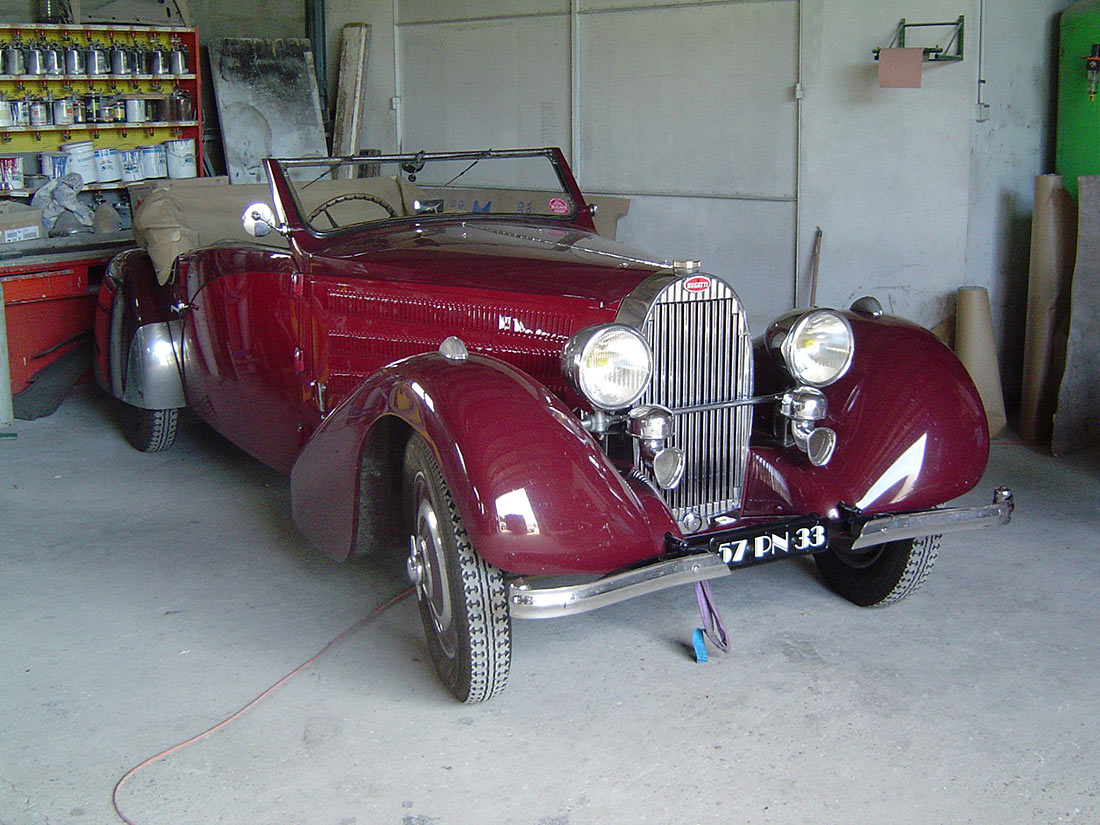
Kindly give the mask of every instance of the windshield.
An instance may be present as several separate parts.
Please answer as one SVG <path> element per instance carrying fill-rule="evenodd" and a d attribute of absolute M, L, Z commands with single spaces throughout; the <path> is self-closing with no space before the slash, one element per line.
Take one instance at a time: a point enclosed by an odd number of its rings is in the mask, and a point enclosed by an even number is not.
<path fill-rule="evenodd" d="M 423 153 L 371 157 L 276 160 L 293 192 L 298 210 L 307 228 L 322 234 L 368 223 L 410 216 L 538 215 L 568 218 L 575 214 L 577 208 L 550 153 L 543 150 L 453 153 Z"/>

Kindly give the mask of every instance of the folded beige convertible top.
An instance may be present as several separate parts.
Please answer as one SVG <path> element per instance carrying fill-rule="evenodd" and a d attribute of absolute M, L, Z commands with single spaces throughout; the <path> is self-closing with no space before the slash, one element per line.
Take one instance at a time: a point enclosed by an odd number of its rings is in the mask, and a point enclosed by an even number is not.
<path fill-rule="evenodd" d="M 242 215 L 248 205 L 258 202 L 273 204 L 268 184 L 228 184 L 227 179 L 198 178 L 186 181 L 174 180 L 150 193 L 140 205 L 134 214 L 134 234 L 139 245 L 146 249 L 154 265 L 159 283 L 163 285 L 169 280 L 174 261 L 179 255 L 223 241 L 257 244 L 284 249 L 288 248 L 287 239 L 275 231 L 262 238 L 251 237 L 243 230 Z M 347 180 L 318 181 L 299 191 L 298 196 L 308 198 L 303 206 L 307 211 L 334 196 L 351 192 L 370 192 L 389 202 L 399 215 L 412 213 L 412 199 L 417 196 L 416 187 L 394 178 L 379 177 Z"/>

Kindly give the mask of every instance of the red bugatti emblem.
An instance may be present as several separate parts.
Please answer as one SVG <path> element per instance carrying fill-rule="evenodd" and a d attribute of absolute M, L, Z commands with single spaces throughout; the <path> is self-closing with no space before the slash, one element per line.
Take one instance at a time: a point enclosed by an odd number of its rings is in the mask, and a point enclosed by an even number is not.
<path fill-rule="evenodd" d="M 704 291 L 711 286 L 711 281 L 708 277 L 702 276 L 694 276 L 684 282 L 684 288 L 690 292 L 699 292 Z"/>

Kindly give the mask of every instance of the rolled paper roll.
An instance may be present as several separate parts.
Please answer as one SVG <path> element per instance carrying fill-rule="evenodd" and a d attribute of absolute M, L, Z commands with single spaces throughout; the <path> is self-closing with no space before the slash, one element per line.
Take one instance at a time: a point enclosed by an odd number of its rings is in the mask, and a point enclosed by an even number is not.
<path fill-rule="evenodd" d="M 1003 434 L 1007 423 L 994 339 L 992 319 L 988 291 L 983 287 L 960 287 L 957 296 L 956 336 L 955 348 L 956 353 L 969 372 L 977 388 L 985 410 L 991 438 Z"/>
<path fill-rule="evenodd" d="M 1069 324 L 1069 300 L 1076 250 L 1077 228 L 1077 207 L 1059 175 L 1040 175 L 1035 178 L 1035 202 L 1032 224 L 1020 418 L 1020 434 L 1026 441 L 1050 443 L 1059 384 L 1065 364 L 1066 336 Z"/>

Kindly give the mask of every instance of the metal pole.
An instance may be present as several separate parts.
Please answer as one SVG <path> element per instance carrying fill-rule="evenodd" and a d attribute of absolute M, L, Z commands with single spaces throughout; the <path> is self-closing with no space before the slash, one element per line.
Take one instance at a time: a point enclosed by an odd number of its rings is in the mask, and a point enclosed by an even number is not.
<path fill-rule="evenodd" d="M 9 360 L 9 352 L 6 323 L 6 311 L 4 298 L 3 283 L 0 281 L 0 426 L 8 426 L 13 423 L 14 417 Z"/>

